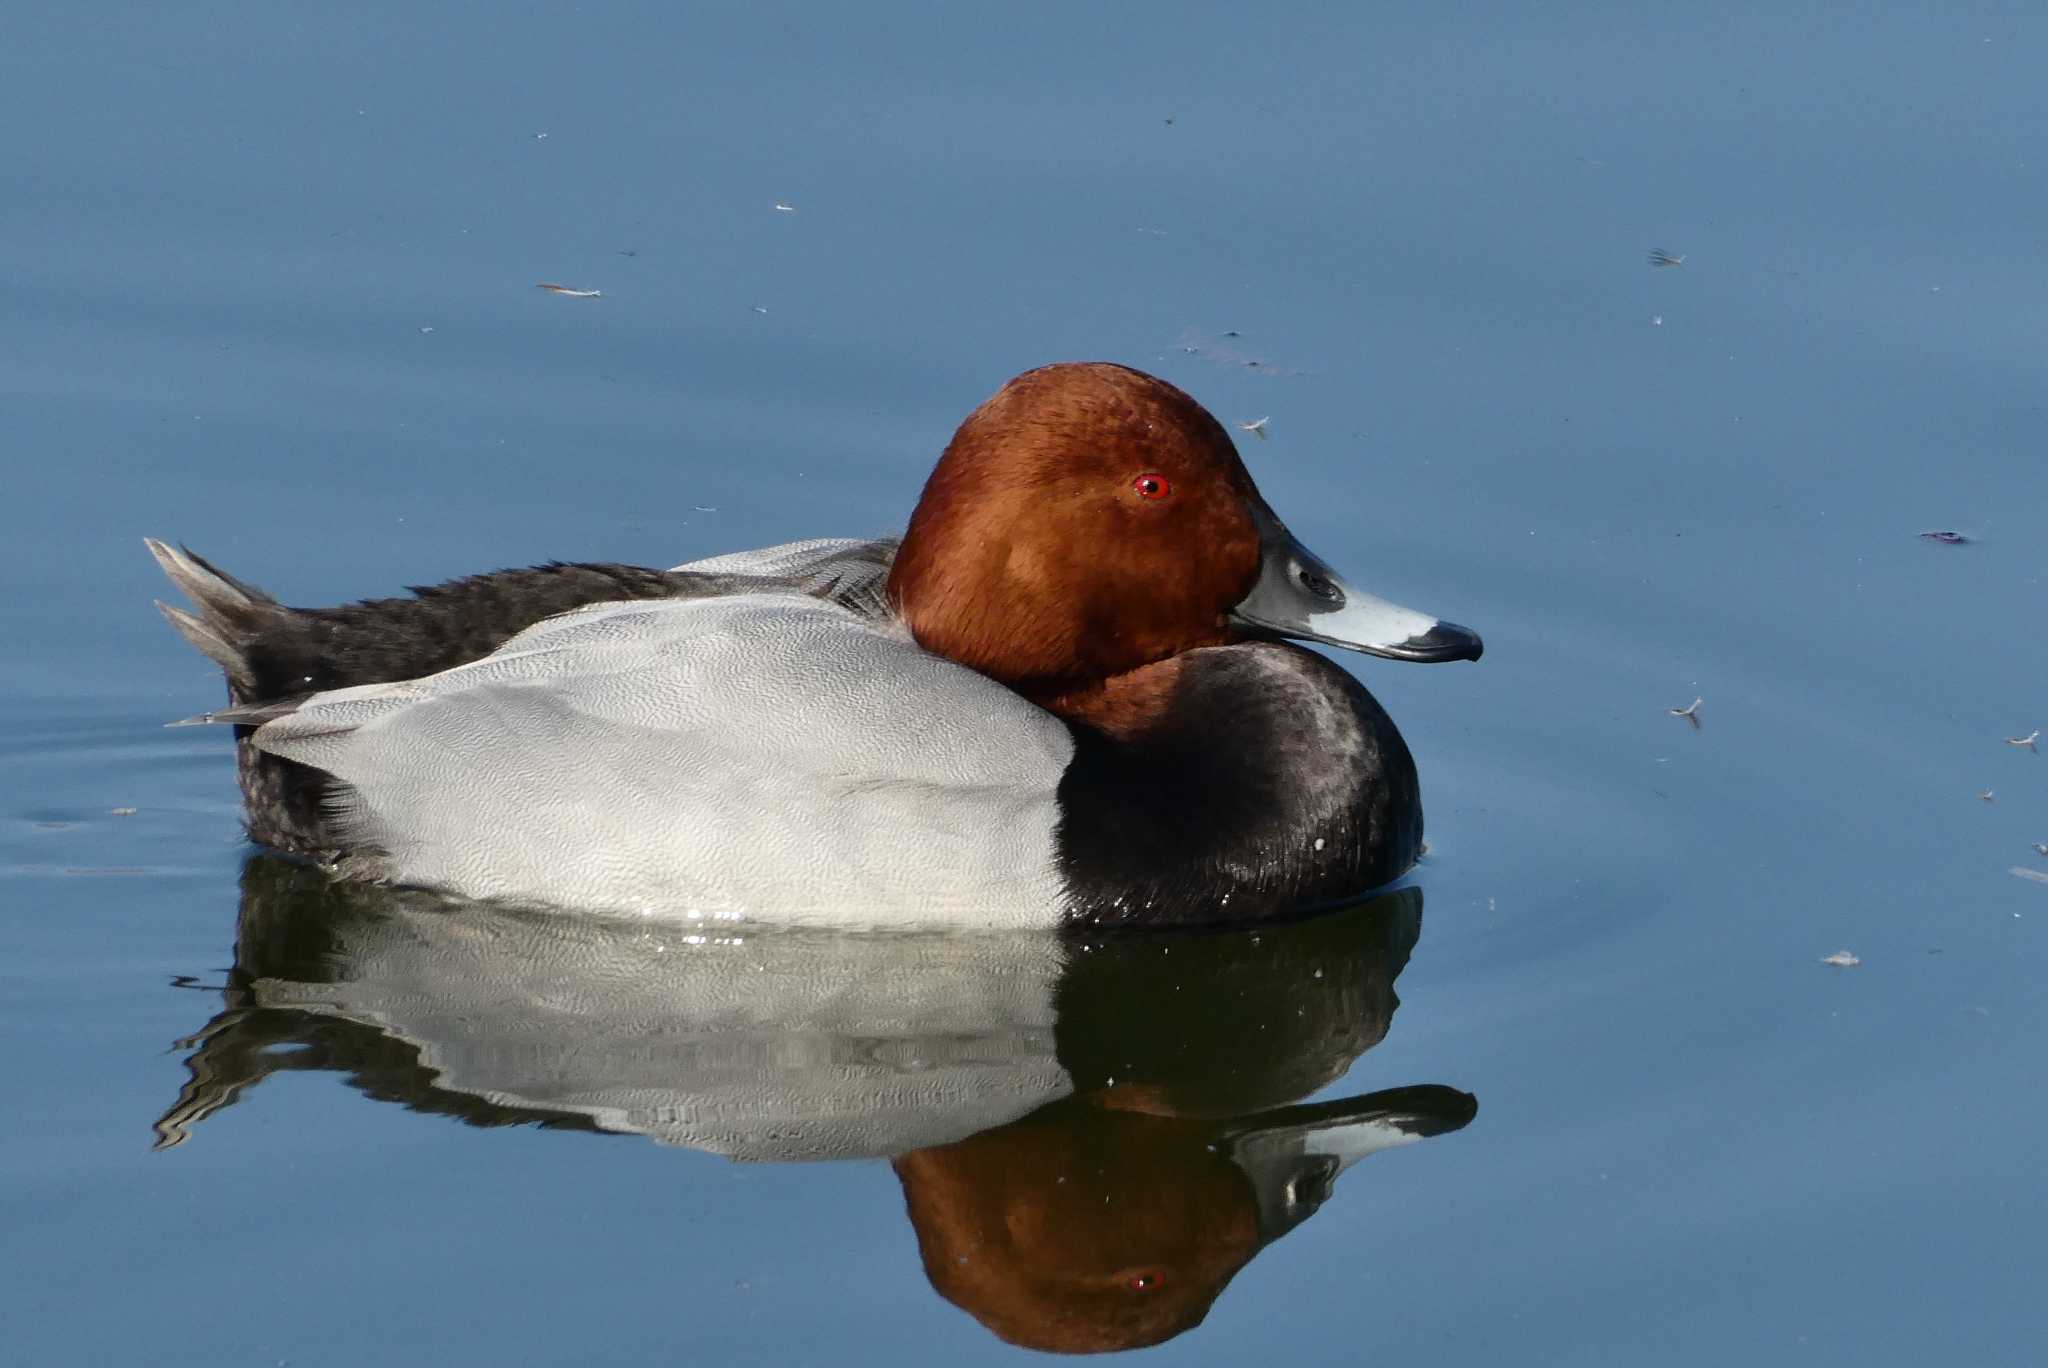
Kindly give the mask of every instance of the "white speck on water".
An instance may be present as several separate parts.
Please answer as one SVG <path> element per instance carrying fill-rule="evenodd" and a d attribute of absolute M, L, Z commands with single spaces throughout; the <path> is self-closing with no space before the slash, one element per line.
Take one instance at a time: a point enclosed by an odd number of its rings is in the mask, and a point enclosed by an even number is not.
<path fill-rule="evenodd" d="M 1820 962 L 1833 967 L 1848 968 L 1860 966 L 1862 962 L 1858 956 L 1848 950 L 1844 949 L 1823 957 Z"/>

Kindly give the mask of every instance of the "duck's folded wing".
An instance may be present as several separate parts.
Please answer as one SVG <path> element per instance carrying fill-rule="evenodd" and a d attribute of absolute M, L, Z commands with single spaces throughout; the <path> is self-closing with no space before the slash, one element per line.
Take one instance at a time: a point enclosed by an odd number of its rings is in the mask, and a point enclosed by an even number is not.
<path fill-rule="evenodd" d="M 671 573 L 723 576 L 786 581 L 811 593 L 838 601 L 868 616 L 881 616 L 883 594 L 900 538 L 858 539 L 835 538 L 806 540 L 721 555 L 672 567 Z"/>
<path fill-rule="evenodd" d="M 840 566 L 879 564 L 886 567 L 894 555 L 899 539 L 820 538 L 804 540 L 708 557 L 671 567 L 671 573 L 699 573 L 797 579 Z"/>
<path fill-rule="evenodd" d="M 977 917 L 1042 922 L 1060 887 L 1052 859 L 1056 788 L 1073 748 L 1063 723 L 988 679 L 921 650 L 905 635 L 828 601 L 782 594 L 596 605 L 536 625 L 481 661 L 423 679 L 323 693 L 253 734 L 259 748 L 337 776 L 337 828 L 351 848 L 382 853 L 372 868 L 383 877 L 463 894 L 686 916 L 900 923 Z"/>

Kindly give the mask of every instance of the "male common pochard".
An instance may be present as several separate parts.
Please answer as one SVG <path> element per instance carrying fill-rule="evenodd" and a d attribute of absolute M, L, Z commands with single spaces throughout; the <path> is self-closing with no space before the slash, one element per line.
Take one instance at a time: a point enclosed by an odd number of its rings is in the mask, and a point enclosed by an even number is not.
<path fill-rule="evenodd" d="M 292 609 L 182 549 L 148 545 L 197 613 L 159 605 L 179 632 L 226 671 L 231 706 L 193 720 L 234 723 L 250 836 L 357 877 L 478 898 L 676 918 L 876 926 L 1164 925 L 1259 919 L 1344 900 L 1399 877 L 1418 857 L 1423 825 L 1415 765 L 1392 720 L 1352 675 L 1282 636 L 1417 662 L 1478 659 L 1476 634 L 1359 592 L 1299 543 L 1266 505 L 1219 422 L 1180 389 L 1127 367 L 1095 363 L 1051 365 L 1014 378 L 965 420 L 935 467 L 901 539 L 806 541 L 657 570 L 597 563 L 502 571 L 338 608 Z"/>

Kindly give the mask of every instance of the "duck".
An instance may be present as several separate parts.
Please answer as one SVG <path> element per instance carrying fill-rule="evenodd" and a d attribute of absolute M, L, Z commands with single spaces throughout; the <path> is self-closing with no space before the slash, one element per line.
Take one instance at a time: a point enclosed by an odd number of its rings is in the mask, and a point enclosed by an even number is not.
<path fill-rule="evenodd" d="M 961 422 L 898 537 L 811 539 L 658 568 L 550 561 L 331 608 L 292 608 L 187 549 L 150 538 L 146 545 L 193 610 L 157 604 L 174 629 L 225 673 L 229 704 L 185 721 L 233 726 L 249 838 L 347 879 L 428 890 L 458 899 L 680 921 L 864 928 L 1166 927 L 1260 921 L 1342 904 L 1397 880 L 1417 862 L 1424 830 L 1416 763 L 1390 716 L 1353 675 L 1303 642 L 1420 664 L 1480 659 L 1477 633 L 1361 591 L 1299 541 L 1265 502 L 1222 424 L 1167 380 L 1112 362 L 1045 365 L 1012 378 Z"/>

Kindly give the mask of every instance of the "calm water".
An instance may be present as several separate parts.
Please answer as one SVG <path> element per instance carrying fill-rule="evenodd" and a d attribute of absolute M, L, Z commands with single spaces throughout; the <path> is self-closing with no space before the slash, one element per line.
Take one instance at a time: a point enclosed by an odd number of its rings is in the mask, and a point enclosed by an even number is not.
<path fill-rule="evenodd" d="M 0 1316 L 23 1363 L 975 1363 L 1019 1355 L 999 1335 L 1095 1344 L 1172 1332 L 1160 1361 L 1707 1363 L 2038 1362 L 2047 895 L 2048 757 L 2004 742 L 2048 724 L 2042 562 L 2048 21 L 2029 7 L 1511 9 L 1263 19 L 1245 6 L 844 13 L 835 7 L 14 6 L 0 53 L 0 444 L 10 477 L 0 527 L 13 647 L 0 671 L 0 1006 L 11 1122 L 0 1145 Z M 219 681 L 148 609 L 164 588 L 139 538 L 176 537 L 295 602 L 329 602 L 551 556 L 662 563 L 794 537 L 895 531 L 954 422 L 1013 371 L 1091 356 L 1157 370 L 1234 422 L 1267 496 L 1301 536 L 1371 589 L 1481 629 L 1485 662 L 1427 670 L 1347 657 L 1400 722 L 1422 766 L 1433 852 L 1399 897 L 1268 933 L 1094 946 L 772 937 L 709 945 L 332 892 L 241 843 L 227 738 L 158 725 L 217 701 Z M 1010 1219 L 1012 1263 L 958 1270 L 962 1233 Z"/>

